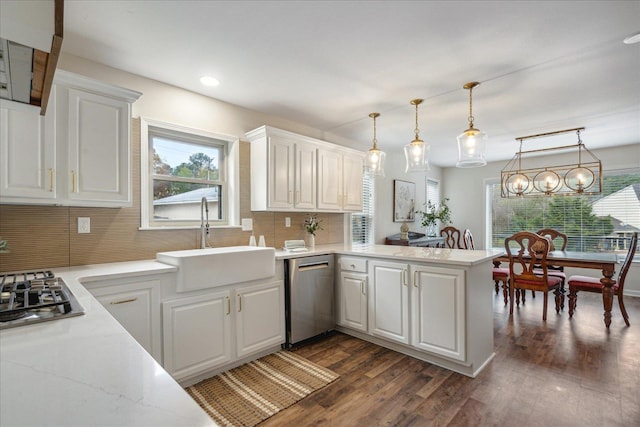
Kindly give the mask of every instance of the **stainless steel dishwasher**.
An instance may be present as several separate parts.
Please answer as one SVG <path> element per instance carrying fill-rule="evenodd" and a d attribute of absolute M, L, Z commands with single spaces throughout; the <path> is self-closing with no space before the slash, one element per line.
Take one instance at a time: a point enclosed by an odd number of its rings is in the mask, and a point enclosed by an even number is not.
<path fill-rule="evenodd" d="M 333 329 L 335 325 L 334 292 L 334 266 L 333 255 L 314 256 L 295 258 L 287 260 L 287 270 L 285 291 L 286 305 L 286 321 L 287 333 L 286 346 L 289 347 L 308 339 L 327 332 Z"/>

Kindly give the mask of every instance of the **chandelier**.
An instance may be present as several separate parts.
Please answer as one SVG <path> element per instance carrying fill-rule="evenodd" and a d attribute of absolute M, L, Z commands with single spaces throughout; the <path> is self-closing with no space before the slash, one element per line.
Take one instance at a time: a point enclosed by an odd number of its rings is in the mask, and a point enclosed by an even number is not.
<path fill-rule="evenodd" d="M 415 106 L 415 137 L 409 144 L 405 145 L 404 149 L 406 161 L 406 167 L 405 172 L 424 172 L 429 170 L 428 157 L 430 148 L 430 144 L 425 142 L 419 138 L 418 117 L 418 105 L 422 103 L 424 99 L 415 99 L 409 102 Z"/>
<path fill-rule="evenodd" d="M 602 170 L 601 161 L 585 147 L 580 137 L 580 132 L 586 128 L 582 127 L 515 138 L 520 144 L 520 149 L 501 171 L 501 194 L 502 198 L 547 196 L 554 195 L 577 195 L 600 194 L 602 190 Z M 576 145 L 563 146 L 525 151 L 522 150 L 522 144 L 525 140 L 561 134 L 570 132 L 576 132 L 578 140 Z M 523 167 L 523 163 L 529 162 L 535 153 L 561 151 L 565 152 L 573 150 L 577 151 L 577 163 L 571 164 L 550 165 L 543 167 Z M 587 160 L 583 161 L 583 153 L 589 156 Z"/>
<path fill-rule="evenodd" d="M 368 115 L 373 119 L 373 145 L 371 149 L 367 152 L 366 168 L 369 174 L 373 176 L 379 176 L 384 177 L 384 164 L 386 153 L 378 149 L 377 145 L 376 128 L 376 118 L 380 116 L 380 113 L 375 112 Z"/>
<path fill-rule="evenodd" d="M 477 82 L 468 82 L 462 88 L 469 90 L 469 105 L 468 128 L 461 134 L 457 137 L 458 151 L 458 159 L 456 167 L 461 168 L 478 167 L 486 165 L 486 161 L 484 155 L 487 137 L 487 134 L 474 127 L 474 118 L 472 108 L 472 90 L 481 83 Z"/>

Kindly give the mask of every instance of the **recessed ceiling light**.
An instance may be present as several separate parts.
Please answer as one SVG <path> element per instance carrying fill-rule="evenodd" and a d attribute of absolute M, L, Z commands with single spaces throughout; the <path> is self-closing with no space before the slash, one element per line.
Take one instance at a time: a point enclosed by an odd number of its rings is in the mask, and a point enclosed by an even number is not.
<path fill-rule="evenodd" d="M 632 44 L 640 42 L 640 32 L 625 38 L 624 41 L 625 44 Z"/>
<path fill-rule="evenodd" d="M 200 78 L 200 82 L 204 85 L 206 86 L 210 86 L 214 87 L 219 85 L 220 84 L 219 80 L 214 77 L 210 76 L 204 76 Z"/>

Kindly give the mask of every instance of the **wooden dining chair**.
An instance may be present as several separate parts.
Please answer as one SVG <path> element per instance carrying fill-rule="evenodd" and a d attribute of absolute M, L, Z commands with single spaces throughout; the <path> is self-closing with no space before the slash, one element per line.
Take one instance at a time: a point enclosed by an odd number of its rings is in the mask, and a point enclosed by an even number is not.
<path fill-rule="evenodd" d="M 587 276 L 574 275 L 569 277 L 568 281 L 569 289 L 569 318 L 573 316 L 576 306 L 578 292 L 582 291 L 602 293 L 604 285 L 600 282 L 600 277 L 596 278 Z M 626 325 L 630 326 L 628 314 L 624 305 L 623 295 L 625 279 L 636 252 L 637 247 L 638 233 L 636 232 L 632 236 L 628 253 L 620 271 L 617 279 L 612 287 L 614 295 L 617 295 L 619 306 Z"/>
<path fill-rule="evenodd" d="M 567 246 L 568 238 L 566 234 L 551 228 L 543 228 L 535 233 L 544 237 L 548 237 L 552 244 L 551 250 L 558 250 L 565 251 Z M 548 273 L 550 276 L 559 277 L 562 279 L 561 290 L 564 295 L 565 289 L 566 276 L 563 266 L 558 266 L 548 265 Z M 561 309 L 564 309 L 564 298 L 562 298 Z M 533 290 L 532 295 L 535 299 L 535 293 Z"/>
<path fill-rule="evenodd" d="M 509 261 L 510 316 L 513 314 L 514 294 L 516 303 L 519 307 L 520 297 L 520 291 L 532 290 L 544 292 L 543 315 L 543 322 L 547 317 L 548 293 L 553 289 L 555 297 L 556 312 L 559 312 L 563 295 L 560 290 L 561 282 L 560 278 L 548 275 L 547 256 L 550 242 L 545 238 L 535 233 L 525 231 L 516 233 L 505 239 L 505 248 Z M 541 268 L 542 274 L 537 274 L 534 270 Z"/>
<path fill-rule="evenodd" d="M 461 234 L 460 230 L 456 228 L 451 226 L 447 226 L 440 230 L 440 236 L 445 238 L 445 247 L 455 249 L 465 249 L 461 244 Z"/>
<path fill-rule="evenodd" d="M 464 248 L 468 250 L 475 250 L 475 246 L 473 238 L 471 231 L 468 228 L 464 230 L 463 237 Z"/>

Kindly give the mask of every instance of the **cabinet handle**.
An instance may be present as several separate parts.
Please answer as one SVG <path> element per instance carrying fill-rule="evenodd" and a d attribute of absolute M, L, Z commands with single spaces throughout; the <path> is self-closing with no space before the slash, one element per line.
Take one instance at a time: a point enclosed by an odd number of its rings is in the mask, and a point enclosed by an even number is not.
<path fill-rule="evenodd" d="M 50 187 L 49 191 L 52 192 L 54 191 L 54 169 L 50 167 L 49 172 L 50 183 Z"/>
<path fill-rule="evenodd" d="M 366 283 L 363 279 L 361 282 L 361 293 L 366 296 Z"/>
<path fill-rule="evenodd" d="M 291 190 L 289 190 L 288 195 L 288 203 L 292 203 L 292 197 L 293 191 Z"/>
<path fill-rule="evenodd" d="M 414 287 L 418 288 L 417 279 L 417 275 L 418 271 L 416 271 L 418 270 L 414 271 L 414 275 L 413 282 Z"/>
<path fill-rule="evenodd" d="M 353 269 L 357 268 L 356 267 L 356 265 L 354 264 L 350 264 L 350 267 Z"/>
<path fill-rule="evenodd" d="M 241 294 L 238 294 L 238 312 L 241 312 L 242 310 L 242 298 Z"/>
<path fill-rule="evenodd" d="M 231 308 L 230 305 L 230 299 L 227 295 L 226 299 L 227 305 L 227 310 L 226 315 L 230 315 Z"/>
<path fill-rule="evenodd" d="M 138 298 L 132 298 L 130 299 L 123 300 L 117 301 L 111 301 L 110 304 L 113 305 L 123 304 L 126 303 L 133 302 L 137 301 Z"/>
<path fill-rule="evenodd" d="M 75 193 L 76 193 L 76 173 L 73 169 L 71 172 L 72 178 L 72 192 Z"/>
<path fill-rule="evenodd" d="M 405 286 L 409 285 L 407 283 L 407 279 L 406 274 L 407 272 L 404 268 L 402 271 L 402 277 L 403 285 Z"/>

